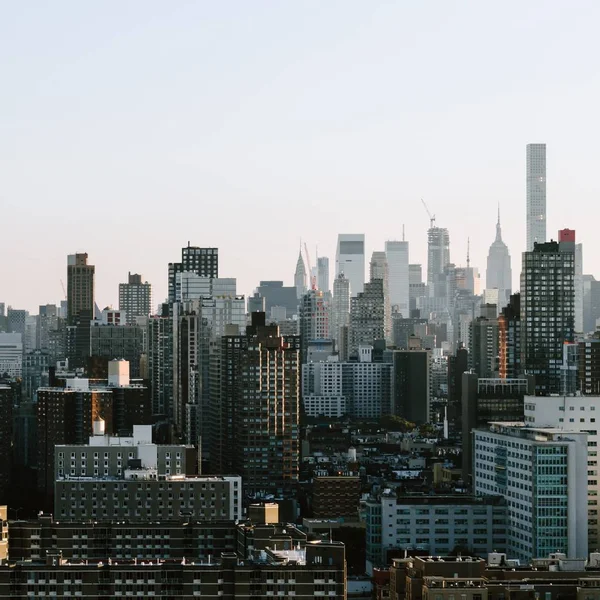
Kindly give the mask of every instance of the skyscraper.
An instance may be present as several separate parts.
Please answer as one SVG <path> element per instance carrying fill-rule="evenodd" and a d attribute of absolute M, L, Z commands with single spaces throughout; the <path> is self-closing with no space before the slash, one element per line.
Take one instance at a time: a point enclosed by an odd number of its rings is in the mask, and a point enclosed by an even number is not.
<path fill-rule="evenodd" d="M 330 339 L 330 325 L 329 321 L 330 311 L 329 300 L 321 290 L 314 290 L 310 289 L 300 299 L 298 320 L 299 322 L 299 332 L 301 337 L 302 359 L 302 363 L 306 362 L 308 347 L 311 342 L 319 341 Z"/>
<path fill-rule="evenodd" d="M 389 268 L 386 253 L 379 251 L 375 251 L 372 255 L 370 266 L 370 280 L 381 279 L 383 282 L 383 298 L 384 320 L 384 331 L 386 339 L 391 340 L 392 323 L 390 298 L 389 289 Z"/>
<path fill-rule="evenodd" d="M 389 279 L 389 295 L 392 312 L 400 312 L 404 318 L 410 317 L 409 308 L 409 285 L 410 281 L 409 272 L 409 249 L 408 242 L 404 241 L 385 241 L 385 251 L 387 259 Z"/>
<path fill-rule="evenodd" d="M 433 295 L 434 284 L 438 276 L 443 275 L 446 267 L 450 262 L 449 237 L 449 233 L 446 228 L 432 227 L 428 230 L 428 260 L 427 283 L 430 288 L 430 295 Z"/>
<path fill-rule="evenodd" d="M 151 285 L 147 282 L 142 282 L 142 276 L 138 274 L 134 274 L 128 273 L 128 282 L 119 284 L 119 310 L 125 311 L 126 315 L 126 323 L 129 325 L 134 325 L 136 321 L 136 317 L 143 316 L 149 316 L 152 312 L 152 300 Z"/>
<path fill-rule="evenodd" d="M 301 299 L 307 289 L 307 275 L 305 266 L 301 251 L 300 249 L 299 253 L 294 276 L 294 284 L 296 288 L 297 300 Z"/>
<path fill-rule="evenodd" d="M 498 289 L 498 310 L 502 310 L 509 300 L 512 289 L 512 277 L 511 260 L 508 248 L 502 239 L 500 219 L 500 213 L 498 209 L 498 219 L 496 227 L 496 238 L 490 247 L 487 260 L 486 281 L 486 289 Z"/>
<path fill-rule="evenodd" d="M 363 291 L 365 280 L 365 238 L 364 234 L 339 234 L 336 255 L 336 277 L 342 272 L 350 282 L 350 290 L 353 297 Z"/>
<path fill-rule="evenodd" d="M 300 337 L 295 335 L 281 336 L 277 326 L 265 326 L 265 313 L 252 313 L 252 326 L 247 327 L 246 335 L 226 335 L 221 338 L 220 359 L 216 366 L 220 371 L 220 385 L 211 389 L 211 463 L 222 472 L 233 472 L 243 477 L 246 494 L 270 493 L 289 498 L 294 497 L 298 480 L 299 460 L 300 364 Z"/>
<path fill-rule="evenodd" d="M 374 279 L 364 285 L 364 290 L 355 297 L 351 297 L 350 322 L 350 332 L 349 355 L 356 354 L 360 345 L 372 345 L 375 340 L 385 339 L 385 331 L 384 288 L 382 279 Z"/>
<path fill-rule="evenodd" d="M 79 319 L 86 321 L 91 321 L 94 317 L 94 283 L 95 267 L 92 265 L 88 265 L 88 253 L 79 253 L 68 256 L 67 275 L 68 321 L 69 325 L 75 325 Z"/>
<path fill-rule="evenodd" d="M 526 148 L 526 194 L 527 205 L 526 210 L 527 226 L 526 239 L 528 252 L 533 251 L 535 242 L 542 243 L 546 241 L 546 144 L 528 144 Z"/>
<path fill-rule="evenodd" d="M 329 283 L 329 257 L 317 257 L 317 285 L 318 289 L 327 294 L 330 290 Z"/>
<path fill-rule="evenodd" d="M 523 253 L 523 269 L 521 277 L 521 329 L 522 365 L 526 374 L 536 375 L 536 394 L 542 395 L 561 392 L 561 367 L 563 360 L 563 344 L 574 340 L 574 300 L 575 246 L 575 231 L 566 229 L 559 232 L 559 242 L 534 243 L 533 251 Z"/>
<path fill-rule="evenodd" d="M 174 302 L 176 293 L 176 277 L 177 273 L 188 272 L 192 272 L 202 277 L 213 278 L 218 278 L 218 248 L 209 248 L 191 247 L 188 241 L 188 246 L 182 249 L 182 259 L 180 263 L 169 263 L 168 286 L 169 302 Z"/>
<path fill-rule="evenodd" d="M 337 349 L 343 357 L 347 356 L 347 337 L 350 315 L 350 283 L 343 273 L 335 277 L 333 285 L 333 293 L 332 320 L 330 328 L 330 335 L 336 342 Z"/>

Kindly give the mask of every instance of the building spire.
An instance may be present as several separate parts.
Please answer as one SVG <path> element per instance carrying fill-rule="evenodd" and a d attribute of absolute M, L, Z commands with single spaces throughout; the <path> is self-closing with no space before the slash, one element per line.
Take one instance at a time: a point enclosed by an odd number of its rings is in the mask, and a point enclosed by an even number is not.
<path fill-rule="evenodd" d="M 497 242 L 501 242 L 502 240 L 501 232 L 500 213 L 500 206 L 498 202 L 498 218 L 496 228 L 496 237 L 495 241 Z"/>

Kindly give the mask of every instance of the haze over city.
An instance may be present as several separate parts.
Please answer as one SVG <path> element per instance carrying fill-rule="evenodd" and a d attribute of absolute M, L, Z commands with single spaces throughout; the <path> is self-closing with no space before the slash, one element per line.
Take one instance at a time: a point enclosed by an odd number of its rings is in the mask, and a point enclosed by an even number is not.
<path fill-rule="evenodd" d="M 513 289 L 518 289 L 521 254 L 525 245 L 525 144 L 538 141 L 548 145 L 548 239 L 561 227 L 575 228 L 584 246 L 585 271 L 600 258 L 595 232 L 599 183 L 593 175 L 598 160 L 596 115 L 599 98 L 600 75 L 596 67 L 599 6 L 596 2 L 461 3 L 305 2 L 164 3 L 146 2 L 63 3 L 4 3 L 0 23 L 1 80 L 0 109 L 1 208 L 4 217 L 0 248 L 3 260 L 2 297 L 9 304 L 33 310 L 41 303 L 60 300 L 66 254 L 85 251 L 96 266 L 98 305 L 117 305 L 117 288 L 129 271 L 142 273 L 153 286 L 157 303 L 166 297 L 166 263 L 176 260 L 185 243 L 220 247 L 221 274 L 238 278 L 238 293 L 250 294 L 261 279 L 281 279 L 291 286 L 300 239 L 334 261 L 337 232 L 365 232 L 367 257 L 388 239 L 401 239 L 404 224 L 412 262 L 426 264 L 428 218 L 419 198 L 425 198 L 440 227 L 449 228 L 452 262 L 466 264 L 467 236 L 471 238 L 471 263 L 484 272 L 486 252 L 494 238 L 497 206 L 501 206 L 504 238 L 513 258 Z"/>

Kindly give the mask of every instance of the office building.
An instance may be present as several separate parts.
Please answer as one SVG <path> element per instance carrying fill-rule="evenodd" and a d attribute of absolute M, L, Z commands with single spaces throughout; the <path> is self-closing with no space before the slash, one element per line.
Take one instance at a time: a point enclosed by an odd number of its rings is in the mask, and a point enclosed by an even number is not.
<path fill-rule="evenodd" d="M 317 257 L 317 288 L 325 294 L 330 293 L 329 276 L 330 278 L 329 258 L 327 257 Z"/>
<path fill-rule="evenodd" d="M 165 415 L 170 417 L 173 413 L 173 329 L 171 320 L 168 315 L 168 305 L 162 305 L 162 314 L 148 318 L 147 332 L 148 356 L 147 360 L 152 410 L 153 415 Z"/>
<path fill-rule="evenodd" d="M 88 257 L 87 253 L 80 253 L 68 256 L 67 267 L 67 287 L 68 315 L 67 319 L 69 325 L 75 325 L 79 322 L 91 321 L 95 317 L 94 287 L 95 267 L 88 264 Z"/>
<path fill-rule="evenodd" d="M 546 240 L 546 144 L 528 144 L 526 149 L 526 236 L 527 252 L 533 252 L 535 243 L 543 244 Z"/>
<path fill-rule="evenodd" d="M 365 280 L 365 238 L 364 234 L 339 234 L 336 255 L 336 277 L 343 273 L 350 282 L 350 291 L 353 298 L 363 291 Z"/>
<path fill-rule="evenodd" d="M 510 296 L 508 305 L 503 308 L 502 312 L 498 318 L 498 340 L 499 360 L 498 369 L 500 378 L 507 379 L 513 379 L 522 376 L 521 355 L 522 351 L 521 344 L 521 321 L 520 294 L 517 293 Z"/>
<path fill-rule="evenodd" d="M 287 318 L 291 318 L 297 314 L 298 303 L 297 290 L 295 286 L 284 286 L 282 281 L 261 281 L 257 289 L 258 292 L 265 301 L 265 310 L 266 314 L 270 314 L 273 307 L 285 307 L 287 314 Z"/>
<path fill-rule="evenodd" d="M 370 265 L 370 281 L 377 280 L 382 280 L 383 284 L 383 298 L 384 320 L 384 331 L 386 340 L 391 340 L 391 308 L 389 292 L 389 271 L 386 254 L 385 252 L 375 251 L 372 255 Z"/>
<path fill-rule="evenodd" d="M 300 249 L 299 253 L 295 271 L 294 276 L 294 284 L 296 291 L 297 298 L 299 301 L 307 290 L 307 274 L 301 250 Z M 312 275 L 309 276 L 312 278 Z"/>
<path fill-rule="evenodd" d="M 566 229 L 559 232 L 559 240 L 534 245 L 533 251 L 523 253 L 523 269 L 521 277 L 521 327 L 522 367 L 526 373 L 535 375 L 537 393 L 544 395 L 555 393 L 560 393 L 561 369 L 563 358 L 563 344 L 574 340 L 574 261 L 575 231 Z"/>
<path fill-rule="evenodd" d="M 392 386 L 392 413 L 414 423 L 420 424 L 430 422 L 430 371 L 429 367 L 430 355 L 429 350 L 395 350 L 392 354 L 393 373 Z"/>
<path fill-rule="evenodd" d="M 47 387 L 49 383 L 49 367 L 51 366 L 50 355 L 48 351 L 40 350 L 35 350 L 30 352 L 26 352 L 23 357 L 22 380 L 22 397 L 24 401 L 35 401 L 35 395 L 39 387 Z"/>
<path fill-rule="evenodd" d="M 311 343 L 324 341 L 330 339 L 330 307 L 329 302 L 324 293 L 320 290 L 311 289 L 304 293 L 300 300 L 299 305 L 298 326 L 301 339 L 302 349 L 302 363 L 307 362 L 308 350 Z"/>
<path fill-rule="evenodd" d="M 23 351 L 22 334 L 18 333 L 0 333 L 0 377 L 3 376 L 18 378 L 22 376 Z"/>
<path fill-rule="evenodd" d="M 7 310 L 7 316 L 8 332 L 10 333 L 21 334 L 24 338 L 26 330 L 26 322 L 28 315 L 28 311 L 20 309 L 15 309 L 9 306 Z"/>
<path fill-rule="evenodd" d="M 336 340 L 338 350 L 340 350 L 340 341 L 343 336 L 341 332 L 342 328 L 348 328 L 350 320 L 350 281 L 343 273 L 335 277 L 333 285 L 332 313 L 331 334 L 332 338 Z"/>
<path fill-rule="evenodd" d="M 50 333 L 56 331 L 59 327 L 58 318 L 59 320 L 59 311 L 57 306 L 53 304 L 39 305 L 38 325 L 37 330 L 37 340 L 36 347 L 42 350 L 48 350 L 50 347 Z"/>
<path fill-rule="evenodd" d="M 321 416 L 338 417 L 345 415 L 355 419 L 378 419 L 391 412 L 392 376 L 392 364 L 372 361 L 372 346 L 361 346 L 358 362 L 341 362 L 333 361 L 302 364 L 302 397 L 305 411 L 308 416 L 315 417 Z"/>
<path fill-rule="evenodd" d="M 496 377 L 498 372 L 499 340 L 499 331 L 498 320 L 496 317 L 496 305 L 490 305 L 484 304 L 481 308 L 481 316 L 472 321 L 469 326 L 469 367 L 482 378 L 489 378 Z"/>
<path fill-rule="evenodd" d="M 119 309 L 125 312 L 128 325 L 136 325 L 136 317 L 148 317 L 152 312 L 152 297 L 151 284 L 147 282 L 143 282 L 141 274 L 136 274 L 128 273 L 128 283 L 119 283 Z"/>
<path fill-rule="evenodd" d="M 168 286 L 168 297 L 170 303 L 176 301 L 176 277 L 178 273 L 191 272 L 201 277 L 208 278 L 218 278 L 218 248 L 210 248 L 192 247 L 188 241 L 188 246 L 183 248 L 181 252 L 181 262 L 177 263 L 169 263 Z"/>
<path fill-rule="evenodd" d="M 349 329 L 349 356 L 356 354 L 360 345 L 371 345 L 377 340 L 385 340 L 385 295 L 383 279 L 373 279 L 364 285 L 364 290 L 351 297 Z"/>
<path fill-rule="evenodd" d="M 512 279 L 511 258 L 508 248 L 502 239 L 500 219 L 500 213 L 498 210 L 498 221 L 496 227 L 496 238 L 490 247 L 487 260 L 486 281 L 486 289 L 498 289 L 498 310 L 502 310 L 509 300 L 512 289 Z"/>
<path fill-rule="evenodd" d="M 404 241 L 386 241 L 385 246 L 385 251 L 388 268 L 390 304 L 392 308 L 392 313 L 399 313 L 405 318 L 410 317 L 409 294 L 409 284 L 411 283 L 409 272 L 409 249 L 408 242 Z M 420 274 L 415 273 L 414 277 L 419 279 L 417 283 L 421 283 L 421 278 Z M 415 267 L 421 265 L 412 265 Z"/>
<path fill-rule="evenodd" d="M 579 342 L 578 353 L 578 378 L 579 376 L 578 388 L 582 395 L 595 396 L 600 396 L 600 338 L 597 333 L 593 338 L 589 338 L 583 341 Z"/>
<path fill-rule="evenodd" d="M 463 481 L 468 484 L 472 483 L 473 467 L 473 443 L 472 430 L 479 428 L 485 428 L 489 422 L 515 422 L 524 420 L 524 401 L 525 395 L 533 391 L 533 385 L 534 381 L 532 377 L 516 379 L 480 378 L 475 372 L 463 372 L 461 376 L 462 380 L 462 407 L 461 412 Z"/>
<path fill-rule="evenodd" d="M 447 228 L 431 227 L 428 231 L 428 261 L 427 284 L 430 289 L 430 295 L 437 296 L 434 292 L 434 285 L 438 281 L 439 277 L 443 275 L 446 268 L 450 263 L 449 234 Z"/>
<path fill-rule="evenodd" d="M 572 431 L 587 433 L 588 458 L 587 469 L 587 503 L 588 515 L 587 519 L 588 547 L 594 549 L 600 547 L 600 517 L 598 516 L 600 487 L 598 482 L 597 457 L 597 449 L 599 440 L 596 419 L 600 419 L 600 396 L 573 396 L 548 396 L 544 397 L 530 396 L 525 396 L 524 403 L 525 411 L 524 422 L 531 427 L 541 427 L 561 429 L 568 433 Z"/>
<path fill-rule="evenodd" d="M 463 346 L 459 346 L 453 355 L 448 356 L 448 407 L 447 416 L 449 424 L 449 431 L 452 436 L 461 431 L 462 407 L 463 375 L 468 369 L 468 350 Z"/>
<path fill-rule="evenodd" d="M 135 325 L 127 325 L 125 318 L 111 318 L 111 313 L 114 317 L 115 311 L 104 310 L 102 314 L 106 316 L 105 325 L 100 321 L 93 321 L 90 328 L 90 347 L 89 354 L 91 361 L 96 363 L 97 370 L 93 375 L 98 378 L 106 378 L 107 374 L 106 370 L 109 360 L 116 359 L 123 359 L 129 362 L 132 377 L 138 379 L 141 375 L 141 359 L 144 349 L 145 332 L 143 327 Z"/>
<path fill-rule="evenodd" d="M 386 554 L 390 551 L 410 550 L 423 552 L 438 556 L 451 554 L 458 548 L 468 549 L 480 556 L 506 547 L 507 503 L 501 498 L 460 495 L 394 494 L 391 490 L 387 490 L 378 497 L 368 499 L 365 503 L 367 539 L 367 558 L 368 572 L 374 567 L 385 567 L 391 562 Z"/>
<path fill-rule="evenodd" d="M 496 423 L 487 428 L 474 430 L 473 484 L 476 495 L 496 495 L 504 497 L 508 503 L 507 555 L 525 562 L 557 552 L 564 552 L 569 559 L 588 556 L 588 460 L 587 433 L 548 428 L 528 427 L 521 423 Z"/>
<path fill-rule="evenodd" d="M 280 497 L 294 497 L 298 480 L 299 460 L 300 374 L 300 337 L 296 335 L 280 335 L 278 326 L 265 324 L 265 313 L 252 313 L 252 326 L 247 327 L 245 335 L 225 335 L 221 338 L 218 357 L 213 357 L 211 365 L 214 379 L 220 383 L 210 387 L 210 457 L 213 472 L 232 472 L 242 475 L 246 494 L 273 494 Z"/>

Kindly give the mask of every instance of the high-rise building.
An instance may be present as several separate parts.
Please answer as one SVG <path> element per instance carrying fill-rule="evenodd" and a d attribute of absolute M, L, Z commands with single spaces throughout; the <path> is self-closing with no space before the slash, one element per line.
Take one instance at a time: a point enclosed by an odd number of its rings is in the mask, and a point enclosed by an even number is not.
<path fill-rule="evenodd" d="M 372 345 L 375 340 L 385 340 L 385 302 L 384 279 L 374 279 L 364 285 L 364 290 L 351 298 L 349 333 L 349 355 L 356 354 L 360 345 Z"/>
<path fill-rule="evenodd" d="M 352 297 L 356 297 L 363 289 L 365 281 L 365 238 L 364 234 L 339 234 L 336 255 L 336 277 L 343 273 L 350 282 L 350 289 Z"/>
<path fill-rule="evenodd" d="M 142 276 L 138 274 L 134 274 L 128 273 L 128 282 L 119 284 L 119 309 L 125 312 L 128 326 L 136 324 L 136 317 L 145 316 L 149 316 L 152 312 L 152 299 L 151 284 L 147 282 L 142 282 Z"/>
<path fill-rule="evenodd" d="M 508 422 L 523 421 L 524 415 L 524 399 L 526 394 L 533 390 L 533 378 L 506 379 L 490 378 L 480 378 L 476 373 L 464 371 L 461 376 L 462 380 L 461 418 L 463 469 L 463 481 L 468 484 L 472 484 L 473 468 L 473 442 L 472 431 L 477 428 L 485 428 L 490 421 Z"/>
<path fill-rule="evenodd" d="M 332 320 L 330 330 L 331 336 L 336 342 L 336 346 L 343 358 L 347 357 L 348 350 L 347 345 L 347 336 L 350 318 L 350 283 L 343 273 L 335 277 L 333 285 L 332 314 Z"/>
<path fill-rule="evenodd" d="M 543 397 L 525 396 L 525 423 L 531 427 L 549 427 L 565 430 L 566 434 L 570 431 L 584 432 L 588 434 L 588 450 L 589 457 L 587 477 L 588 497 L 587 503 L 588 509 L 587 525 L 588 539 L 588 547 L 593 548 L 598 548 L 600 543 L 600 519 L 598 510 L 600 487 L 595 467 L 597 459 L 597 447 L 600 440 L 596 426 L 596 413 L 600 404 L 600 396 L 559 395 Z"/>
<path fill-rule="evenodd" d="M 428 260 L 427 283 L 430 288 L 430 295 L 434 295 L 433 290 L 438 277 L 444 274 L 445 269 L 450 263 L 450 246 L 449 233 L 446 228 L 432 227 L 428 230 Z"/>
<path fill-rule="evenodd" d="M 521 325 L 520 292 L 510 296 L 509 304 L 503 308 L 502 312 L 498 318 L 498 334 L 499 362 L 498 367 L 499 373 L 499 377 L 503 379 L 511 379 L 519 377 L 522 373 L 521 362 Z"/>
<path fill-rule="evenodd" d="M 7 311 L 8 331 L 9 332 L 23 335 L 25 338 L 26 328 L 26 324 L 28 313 L 28 311 L 21 309 L 15 309 L 9 306 Z"/>
<path fill-rule="evenodd" d="M 374 251 L 370 263 L 370 281 L 380 279 L 383 281 L 384 309 L 384 327 L 385 339 L 391 340 L 392 332 L 392 313 L 390 301 L 389 284 L 389 266 L 387 260 L 386 252 Z"/>
<path fill-rule="evenodd" d="M 59 327 L 58 318 L 59 320 L 59 311 L 57 306 L 52 304 L 39 305 L 38 325 L 37 330 L 37 346 L 39 349 L 46 350 L 50 348 L 50 332 L 56 331 Z"/>
<path fill-rule="evenodd" d="M 242 476 L 246 494 L 272 494 L 289 498 L 294 496 L 298 482 L 299 464 L 300 364 L 300 337 L 296 335 L 280 336 L 278 326 L 265 325 L 265 313 L 252 313 L 252 326 L 247 327 L 246 335 L 226 335 L 221 338 L 220 355 L 218 363 L 220 385 L 211 389 L 210 415 L 211 421 L 211 464 L 219 466 L 222 472 L 233 472 Z"/>
<path fill-rule="evenodd" d="M 0 383 L 0 407 L 2 418 L 0 421 L 0 503 L 6 504 L 8 500 L 8 494 L 11 482 L 11 466 L 13 431 L 12 432 L 13 421 L 12 417 L 13 409 L 13 391 L 10 386 L 4 385 Z"/>
<path fill-rule="evenodd" d="M 496 317 L 496 305 L 482 305 L 481 316 L 472 321 L 469 326 L 469 367 L 482 378 L 489 378 L 496 377 L 498 370 L 499 341 L 498 320 Z"/>
<path fill-rule="evenodd" d="M 23 347 L 22 334 L 18 333 L 0 333 L 0 377 L 5 376 L 18 378 L 22 376 L 23 352 Z"/>
<path fill-rule="evenodd" d="M 298 303 L 297 290 L 295 286 L 284 286 L 282 281 L 261 281 L 257 289 L 258 292 L 265 302 L 265 310 L 266 314 L 270 314 L 273 307 L 285 307 L 287 318 L 292 318 L 292 316 L 297 314 Z"/>
<path fill-rule="evenodd" d="M 211 248 L 191 247 L 188 241 L 188 246 L 183 248 L 181 262 L 177 263 L 169 263 L 168 286 L 169 302 L 174 302 L 176 293 L 176 277 L 177 273 L 192 272 L 202 277 L 211 278 L 218 278 L 218 248 Z"/>
<path fill-rule="evenodd" d="M 507 555 L 528 563 L 535 557 L 545 557 L 559 549 L 572 559 L 588 556 L 588 433 L 552 428 L 528 427 L 521 423 L 506 423 L 494 422 L 488 428 L 474 429 L 474 446 L 473 473 L 474 490 L 477 495 L 502 495 L 509 503 L 508 514 Z"/>
<path fill-rule="evenodd" d="M 91 321 L 95 315 L 94 292 L 94 286 L 95 266 L 88 264 L 88 253 L 79 253 L 68 256 L 67 269 L 67 289 L 68 311 L 68 321 L 69 325 L 75 325 L 79 322 Z"/>
<path fill-rule="evenodd" d="M 600 396 L 600 337 L 596 333 L 593 338 L 589 338 L 583 341 L 579 342 L 578 357 L 579 364 L 578 373 L 579 383 L 578 388 L 582 395 L 587 395 Z"/>
<path fill-rule="evenodd" d="M 305 266 L 301 251 L 300 249 L 299 253 L 294 276 L 294 284 L 296 288 L 297 298 L 299 301 L 307 290 L 307 275 Z"/>
<path fill-rule="evenodd" d="M 385 251 L 387 260 L 389 277 L 389 290 L 390 302 L 393 313 L 400 313 L 405 318 L 410 317 L 409 294 L 410 275 L 409 272 L 409 246 L 407 241 L 386 241 L 385 246 Z M 420 267 L 418 271 L 413 273 L 413 277 L 421 283 Z M 421 265 L 412 265 L 414 267 Z"/>
<path fill-rule="evenodd" d="M 415 285 L 419 284 L 419 285 L 423 283 L 422 266 L 421 264 L 409 264 L 408 267 L 409 281 L 409 285 Z"/>
<path fill-rule="evenodd" d="M 148 376 L 150 383 L 152 414 L 171 417 L 173 413 L 173 332 L 172 320 L 169 316 L 169 304 L 162 304 L 161 314 L 149 318 L 147 335 L 148 353 Z"/>
<path fill-rule="evenodd" d="M 574 325 L 576 333 L 584 333 L 584 286 L 583 263 L 583 251 L 582 244 L 580 243 L 575 245 L 575 263 L 574 286 L 575 308 Z"/>
<path fill-rule="evenodd" d="M 563 361 L 563 344 L 574 340 L 574 311 L 575 231 L 566 229 L 559 232 L 559 242 L 535 243 L 533 251 L 523 253 L 523 269 L 521 277 L 521 328 L 522 366 L 526 374 L 534 374 L 536 379 L 536 394 L 545 395 L 561 392 L 561 368 Z"/>
<path fill-rule="evenodd" d="M 486 281 L 486 289 L 498 289 L 498 310 L 502 310 L 508 302 L 512 288 L 512 274 L 510 254 L 508 248 L 502 239 L 500 219 L 500 213 L 498 210 L 498 221 L 496 227 L 496 238 L 490 247 L 487 260 Z"/>
<path fill-rule="evenodd" d="M 302 363 L 306 362 L 308 347 L 313 342 L 330 339 L 330 308 L 328 300 L 322 291 L 310 289 L 300 299 L 298 320 L 299 332 L 301 337 L 302 357 Z"/>
<path fill-rule="evenodd" d="M 393 414 L 400 416 L 411 422 L 419 424 L 429 422 L 430 410 L 430 352 L 426 350 L 399 350 L 392 353 L 393 372 L 393 384 L 392 408 Z"/>
<path fill-rule="evenodd" d="M 527 224 L 526 239 L 528 252 L 534 251 L 534 243 L 544 243 L 546 239 L 546 144 L 528 144 L 526 148 L 526 216 Z"/>
<path fill-rule="evenodd" d="M 317 257 L 317 285 L 318 289 L 325 293 L 330 292 L 329 279 L 330 275 L 329 266 L 329 257 Z"/>

